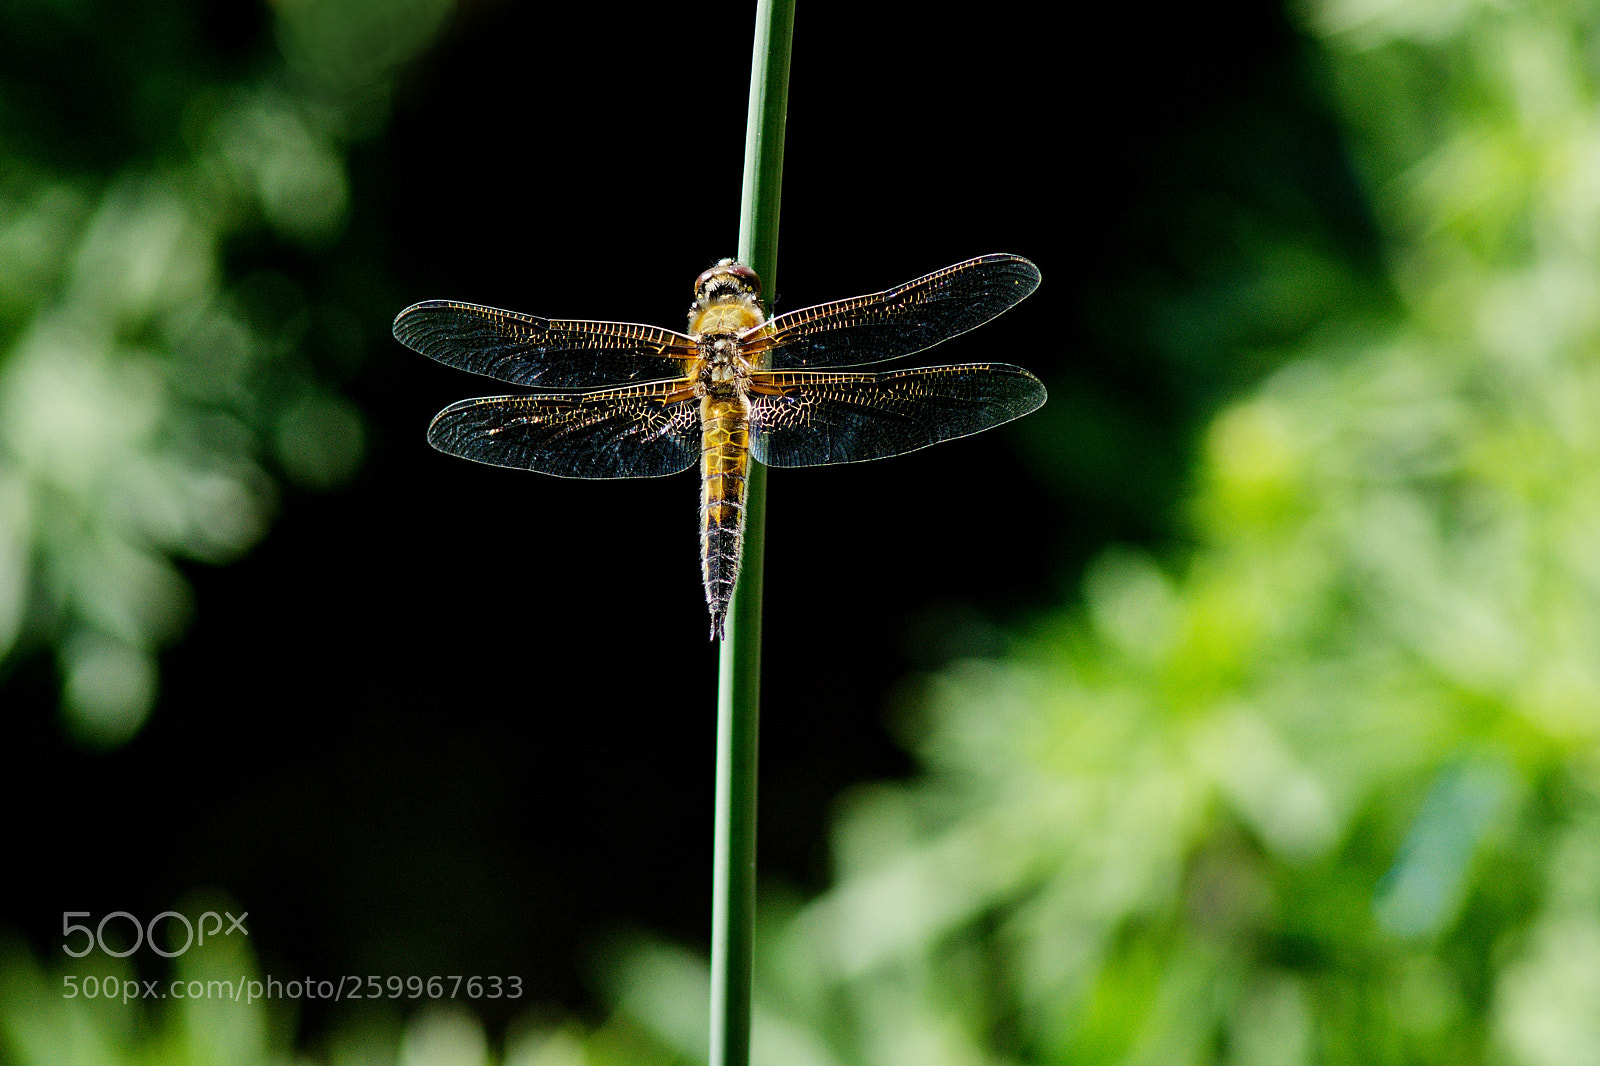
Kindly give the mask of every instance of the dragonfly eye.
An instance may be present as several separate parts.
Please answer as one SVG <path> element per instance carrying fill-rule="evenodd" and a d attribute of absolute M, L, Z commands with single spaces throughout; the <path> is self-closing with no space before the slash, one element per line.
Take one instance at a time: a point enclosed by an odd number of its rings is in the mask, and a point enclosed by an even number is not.
<path fill-rule="evenodd" d="M 750 294 L 759 296 L 761 289 L 760 281 L 753 269 L 725 258 L 716 265 L 700 274 L 696 281 L 694 289 L 697 301 L 724 295 Z"/>

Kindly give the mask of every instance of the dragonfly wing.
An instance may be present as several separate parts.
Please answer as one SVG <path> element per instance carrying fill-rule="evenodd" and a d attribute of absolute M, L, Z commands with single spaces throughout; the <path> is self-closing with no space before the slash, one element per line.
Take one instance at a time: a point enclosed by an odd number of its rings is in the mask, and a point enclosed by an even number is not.
<path fill-rule="evenodd" d="M 693 338 L 667 329 L 632 323 L 546 319 L 469 303 L 437 300 L 420 302 L 400 312 L 393 325 L 394 337 L 411 349 L 453 367 L 520 386 L 542 388 L 578 388 L 683 375 L 696 352 Z"/>
<path fill-rule="evenodd" d="M 865 461 L 905 453 L 943 441 L 980 432 L 1032 412 L 1043 404 L 1047 395 L 1043 383 L 1023 369 L 1005 364 L 965 364 L 880 373 L 816 371 L 766 371 L 753 377 L 752 453 L 759 462 L 775 467 L 799 467 Z"/>
<path fill-rule="evenodd" d="M 1036 289 L 1042 276 L 1032 262 L 1016 255 L 992 254 L 959 263 L 884 292 L 842 300 L 784 313 L 748 331 L 741 339 L 746 354 L 766 353 L 765 364 L 772 369 L 861 365 L 913 354 L 981 325 L 1015 305 Z"/>
<path fill-rule="evenodd" d="M 428 430 L 428 441 L 438 450 L 482 463 L 577 478 L 659 477 L 683 471 L 698 461 L 700 445 L 699 402 L 680 380 L 663 380 L 616 388 L 567 393 L 490 397 L 458 401 L 436 415 Z"/>

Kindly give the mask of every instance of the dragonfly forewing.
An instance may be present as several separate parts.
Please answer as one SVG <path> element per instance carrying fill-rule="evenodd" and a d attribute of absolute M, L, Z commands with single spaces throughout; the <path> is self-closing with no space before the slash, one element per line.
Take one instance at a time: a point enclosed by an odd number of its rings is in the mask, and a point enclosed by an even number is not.
<path fill-rule="evenodd" d="M 883 292 L 832 302 L 781 314 L 752 330 L 743 339 L 747 353 L 770 353 L 764 363 L 773 369 L 861 365 L 917 353 L 985 323 L 1020 302 L 1038 287 L 1041 275 L 1033 263 L 1016 255 L 992 254 L 959 263 Z"/>
<path fill-rule="evenodd" d="M 682 375 L 696 353 L 693 338 L 665 328 L 622 322 L 547 319 L 469 303 L 436 300 L 417 303 L 398 314 L 392 329 L 396 338 L 414 350 L 447 365 L 515 385 L 547 389 L 584 388 Z"/>

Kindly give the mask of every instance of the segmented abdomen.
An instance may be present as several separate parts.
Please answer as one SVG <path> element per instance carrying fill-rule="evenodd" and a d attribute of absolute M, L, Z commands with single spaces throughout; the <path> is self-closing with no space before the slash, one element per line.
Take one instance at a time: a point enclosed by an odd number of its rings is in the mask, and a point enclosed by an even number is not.
<path fill-rule="evenodd" d="M 703 580 L 712 622 L 711 638 L 722 639 L 724 623 L 739 570 L 745 514 L 749 443 L 748 401 L 735 396 L 723 399 L 708 396 L 702 400 L 702 482 L 701 527 Z"/>

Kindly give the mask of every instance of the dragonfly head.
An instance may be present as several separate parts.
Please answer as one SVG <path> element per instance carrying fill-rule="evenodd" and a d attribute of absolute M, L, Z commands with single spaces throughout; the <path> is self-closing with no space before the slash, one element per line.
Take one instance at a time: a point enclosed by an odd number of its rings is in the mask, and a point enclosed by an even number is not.
<path fill-rule="evenodd" d="M 761 282 L 753 270 L 730 259 L 724 259 L 699 275 L 695 282 L 694 291 L 697 305 L 703 306 L 716 299 L 727 297 L 760 297 Z"/>

